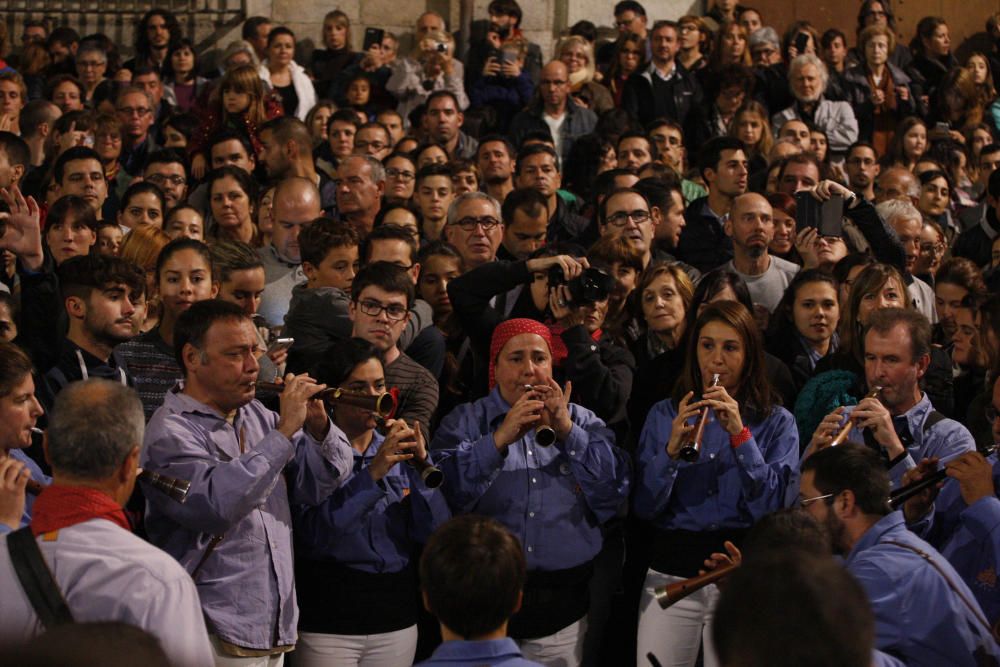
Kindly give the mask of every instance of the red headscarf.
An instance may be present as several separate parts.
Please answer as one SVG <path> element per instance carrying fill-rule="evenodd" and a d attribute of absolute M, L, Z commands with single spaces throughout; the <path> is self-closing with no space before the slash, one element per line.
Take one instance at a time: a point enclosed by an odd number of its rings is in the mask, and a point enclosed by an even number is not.
<path fill-rule="evenodd" d="M 532 319 L 519 318 L 504 321 L 494 329 L 490 350 L 489 375 L 489 387 L 491 391 L 496 385 L 495 371 L 497 359 L 502 349 L 511 338 L 521 334 L 535 334 L 543 338 L 551 353 L 552 345 L 552 338 L 549 328 L 540 322 Z"/>

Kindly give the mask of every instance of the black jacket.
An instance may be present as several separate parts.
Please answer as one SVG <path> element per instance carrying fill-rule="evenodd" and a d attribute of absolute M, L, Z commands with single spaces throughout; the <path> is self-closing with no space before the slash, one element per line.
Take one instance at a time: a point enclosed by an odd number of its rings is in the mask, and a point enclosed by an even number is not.
<path fill-rule="evenodd" d="M 685 211 L 686 224 L 681 233 L 676 255 L 681 260 L 693 266 L 701 272 L 706 273 L 724 264 L 733 258 L 732 239 L 725 234 L 721 221 L 707 212 L 708 197 L 704 196 L 691 202 Z"/>
<path fill-rule="evenodd" d="M 704 105 L 704 97 L 702 89 L 696 78 L 679 64 L 675 62 L 675 70 L 671 79 L 665 83 L 670 94 L 663 96 L 653 95 L 652 75 L 648 69 L 633 73 L 626 82 L 622 102 L 623 108 L 644 126 L 656 119 L 662 117 L 673 119 L 680 123 L 684 130 L 685 136 L 693 136 L 696 119 L 694 112 Z"/>

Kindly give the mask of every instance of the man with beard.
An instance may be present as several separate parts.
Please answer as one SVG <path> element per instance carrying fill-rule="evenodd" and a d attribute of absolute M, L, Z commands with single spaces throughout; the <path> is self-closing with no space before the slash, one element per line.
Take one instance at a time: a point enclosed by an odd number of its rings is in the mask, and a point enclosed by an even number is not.
<path fill-rule="evenodd" d="M 518 189 L 525 188 L 534 189 L 547 199 L 548 204 L 549 220 L 547 234 L 547 242 L 578 242 L 578 238 L 585 232 L 589 223 L 587 219 L 572 212 L 558 193 L 562 183 L 557 152 L 552 147 L 544 144 L 537 144 L 521 148 L 515 167 L 515 183 Z"/>
<path fill-rule="evenodd" d="M 321 208 L 326 212 L 333 213 L 336 209 L 336 187 L 331 179 L 316 170 L 312 152 L 312 139 L 306 124 L 294 117 L 281 117 L 267 122 L 261 127 L 260 137 L 263 148 L 262 158 L 266 167 L 269 179 L 273 182 L 279 182 L 291 177 L 305 178 L 315 184 L 319 190 L 321 198 Z"/>
<path fill-rule="evenodd" d="M 824 525 L 830 534 L 834 551 L 845 556 L 844 566 L 861 584 L 867 593 L 875 615 L 877 648 L 900 658 L 908 665 L 996 665 L 1000 653 L 980 606 L 960 576 L 941 554 L 906 528 L 902 513 L 890 511 L 888 503 L 889 477 L 879 456 L 865 447 L 851 443 L 818 451 L 803 462 L 798 502 L 810 514 Z"/>
<path fill-rule="evenodd" d="M 865 397 L 855 406 L 838 408 L 826 416 L 815 431 L 806 453 L 807 458 L 814 450 L 826 448 L 847 421 L 853 423 L 849 438 L 856 442 L 863 442 L 879 454 L 895 485 L 899 484 L 905 472 L 924 459 L 932 457 L 946 458 L 976 450 L 974 439 L 966 427 L 936 411 L 920 385 L 930 363 L 931 343 L 931 327 L 926 318 L 912 309 L 886 308 L 871 313 L 864 339 L 864 371 L 868 392 L 879 389 L 878 397 Z"/>
<path fill-rule="evenodd" d="M 755 306 L 761 306 L 771 313 L 776 308 L 784 293 L 799 269 L 799 265 L 769 254 L 768 247 L 774 236 L 773 208 L 764 197 L 755 193 L 746 193 L 735 198 L 728 217 L 724 224 L 725 233 L 733 240 L 734 257 L 725 267 L 741 276 L 746 283 Z"/>
<path fill-rule="evenodd" d="M 845 164 L 845 169 L 851 190 L 858 196 L 870 201 L 874 200 L 875 196 L 874 183 L 880 171 L 880 167 L 878 163 L 878 157 L 873 147 L 868 142 L 857 142 L 848 149 Z"/>
<path fill-rule="evenodd" d="M 487 135 L 480 140 L 477 156 L 477 163 L 484 185 L 484 191 L 502 204 L 506 197 L 514 188 L 512 173 L 516 154 L 513 145 L 504 137 L 500 135 Z"/>
<path fill-rule="evenodd" d="M 492 0 L 487 9 L 489 16 L 489 21 L 476 21 L 472 26 L 471 48 L 468 56 L 466 87 L 467 91 L 482 71 L 483 67 L 493 48 L 498 48 L 501 43 L 524 36 L 520 28 L 523 12 L 516 0 Z M 538 83 L 543 58 L 540 46 L 533 42 L 528 41 L 526 55 L 523 68 L 530 78 L 533 85 Z"/>
<path fill-rule="evenodd" d="M 827 134 L 830 154 L 834 161 L 841 160 L 849 148 L 858 138 L 858 124 L 853 110 L 847 102 L 829 100 L 823 97 L 828 85 L 829 77 L 827 67 L 816 55 L 807 53 L 797 56 L 791 63 L 789 69 L 789 82 L 795 101 L 792 105 L 775 114 L 772 119 L 772 125 L 780 129 L 788 120 L 797 119 L 810 123 Z"/>
<path fill-rule="evenodd" d="M 104 256 L 95 253 L 69 258 L 58 267 L 59 285 L 69 323 L 69 330 L 63 342 L 57 362 L 45 375 L 46 391 L 40 392 L 44 404 L 50 408 L 54 397 L 69 383 L 94 377 L 104 378 L 126 385 L 131 384 L 123 364 L 115 356 L 113 348 L 133 337 L 132 317 L 136 310 L 135 303 L 141 299 L 145 289 L 145 278 L 142 269 L 120 258 Z"/>
<path fill-rule="evenodd" d="M 429 96 L 426 103 L 426 110 L 423 116 L 423 126 L 430 141 L 438 144 L 446 151 L 450 159 L 471 159 L 475 157 L 478 147 L 478 141 L 463 132 L 461 128 L 464 122 L 464 117 L 457 96 L 449 90 L 437 90 Z"/>

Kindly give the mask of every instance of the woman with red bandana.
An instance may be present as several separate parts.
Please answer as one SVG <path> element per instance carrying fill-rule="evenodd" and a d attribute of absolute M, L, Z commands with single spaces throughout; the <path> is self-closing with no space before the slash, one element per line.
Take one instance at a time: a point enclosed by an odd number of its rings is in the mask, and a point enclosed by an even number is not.
<path fill-rule="evenodd" d="M 442 420 L 431 446 L 448 482 L 442 489 L 454 513 L 477 513 L 497 519 L 521 540 L 529 569 L 522 608 L 511 620 L 508 633 L 518 641 L 526 658 L 549 664 L 579 664 L 582 658 L 593 561 L 603 546 L 602 525 L 614 518 L 629 492 L 630 478 L 627 455 L 615 445 L 612 433 L 592 412 L 569 402 L 571 383 L 561 388 L 552 378 L 552 336 L 547 326 L 531 319 L 510 319 L 495 328 L 489 351 L 489 396 L 460 406 Z M 539 444 L 539 426 L 547 426 L 555 435 L 550 447 Z"/>

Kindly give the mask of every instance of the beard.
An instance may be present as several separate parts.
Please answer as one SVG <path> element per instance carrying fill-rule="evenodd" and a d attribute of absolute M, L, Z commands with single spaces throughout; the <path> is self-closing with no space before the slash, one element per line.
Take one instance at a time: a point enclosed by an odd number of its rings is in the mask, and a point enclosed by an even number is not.
<path fill-rule="evenodd" d="M 828 508 L 828 512 L 825 520 L 823 526 L 829 537 L 834 555 L 846 555 L 848 551 L 846 547 L 847 542 L 845 536 L 846 532 L 846 528 L 844 524 L 831 509 L 833 508 Z"/>
<path fill-rule="evenodd" d="M 767 245 L 752 245 L 747 247 L 747 252 L 748 256 L 753 259 L 760 259 L 764 255 L 767 250 Z"/>

